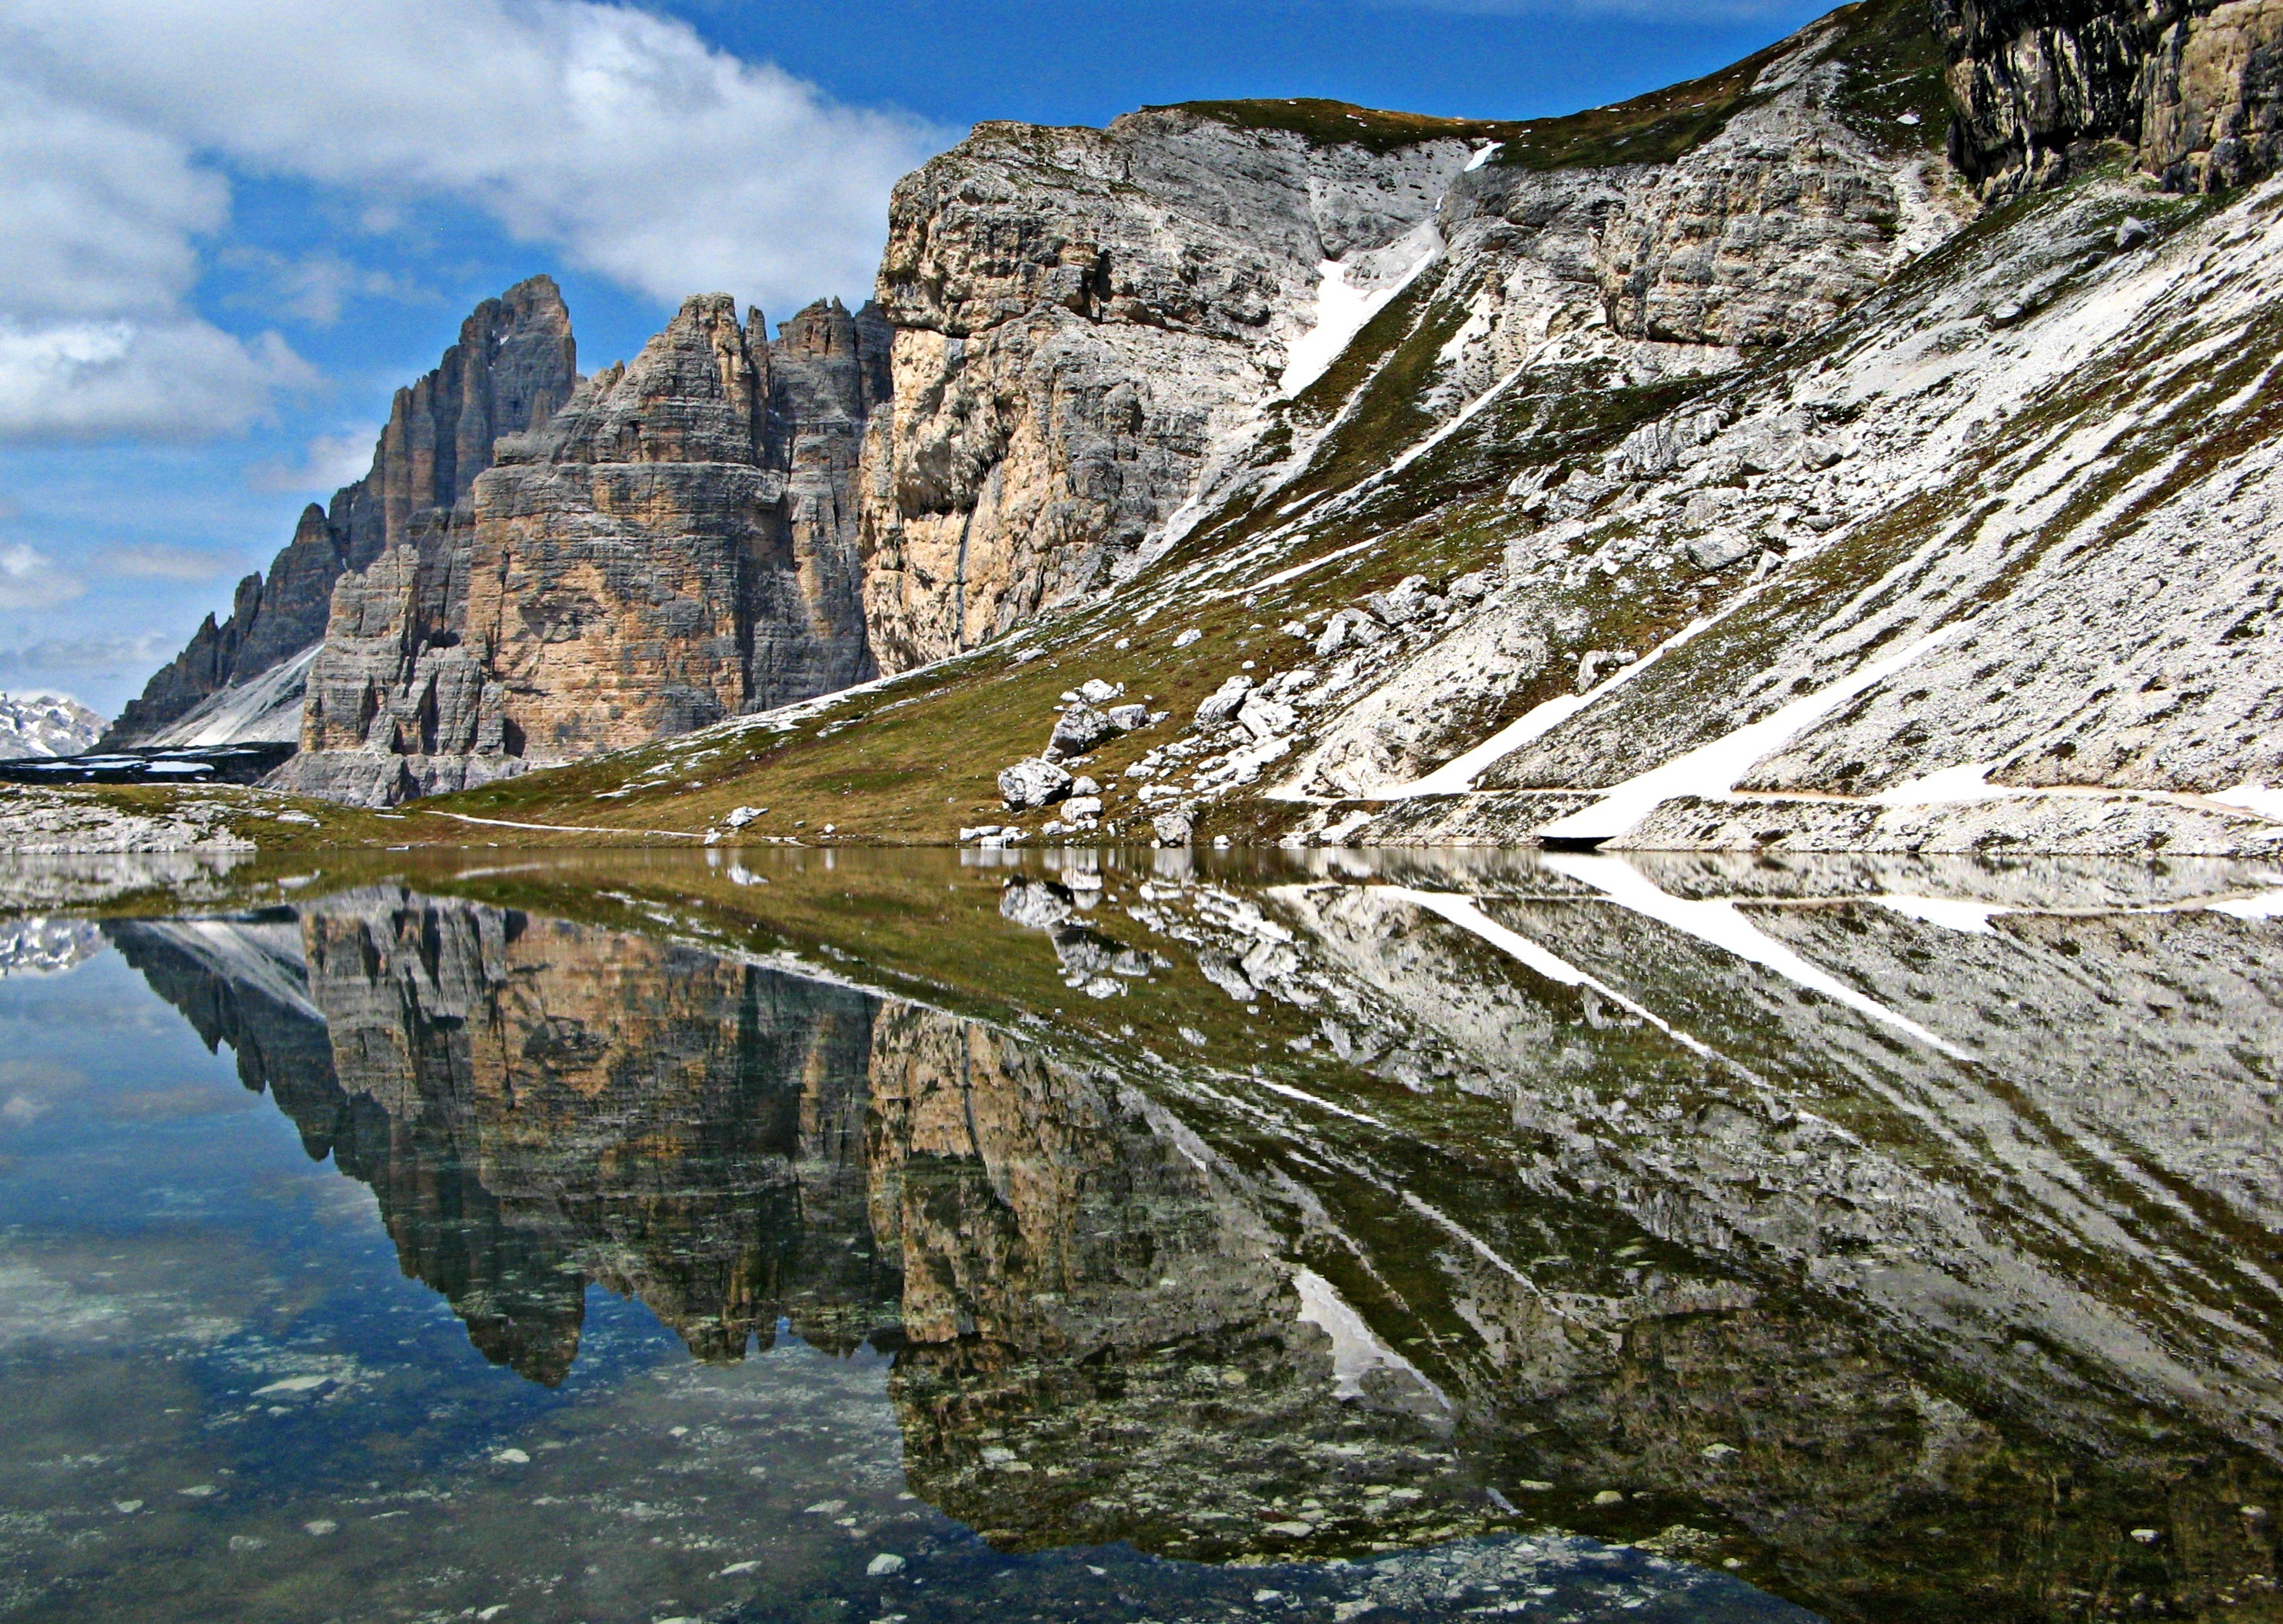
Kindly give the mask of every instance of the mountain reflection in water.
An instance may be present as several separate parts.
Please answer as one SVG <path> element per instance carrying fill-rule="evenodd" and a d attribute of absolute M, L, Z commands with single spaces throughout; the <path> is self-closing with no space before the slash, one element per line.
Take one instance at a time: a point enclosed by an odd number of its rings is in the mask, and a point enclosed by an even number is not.
<path fill-rule="evenodd" d="M 446 1297 L 485 1357 L 550 1386 L 573 1368 L 590 1281 L 640 1300 L 705 1361 L 735 1361 L 790 1332 L 818 1348 L 882 1350 L 911 1489 L 1004 1551 L 1115 1544 L 1205 1562 L 1361 1558 L 1512 1530 L 1570 1530 L 1718 1569 L 1835 1618 L 2280 1617 L 2275 1594 L 2283 1213 L 2277 1124 L 2283 951 L 2271 877 L 2217 870 L 1782 870 L 1669 858 L 1201 874 L 1164 855 L 1010 858 L 1003 873 L 923 853 L 922 886 L 990 886 L 956 947 L 987 984 L 995 964 L 1053 975 L 1069 1008 L 985 1020 L 775 956 L 706 949 L 709 871 L 693 868 L 680 910 L 592 925 L 385 886 L 233 920 L 106 922 L 115 949 L 294 1123 L 308 1152 L 371 1187 L 404 1270 Z"/>

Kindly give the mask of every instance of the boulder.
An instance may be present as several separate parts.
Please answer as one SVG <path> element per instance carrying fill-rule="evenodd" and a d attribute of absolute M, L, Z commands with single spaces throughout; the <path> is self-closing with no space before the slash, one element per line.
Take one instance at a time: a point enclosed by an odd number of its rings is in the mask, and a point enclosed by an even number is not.
<path fill-rule="evenodd" d="M 1190 813 L 1179 809 L 1157 815 L 1150 824 L 1158 846 L 1176 847 L 1186 847 L 1191 843 L 1194 825 Z"/>
<path fill-rule="evenodd" d="M 1234 717 L 1254 686 L 1253 678 L 1239 674 L 1228 679 L 1196 707 L 1193 725 L 1199 731 L 1210 731 L 1225 724 Z"/>
<path fill-rule="evenodd" d="M 1109 722 L 1121 732 L 1129 732 L 1149 725 L 1153 718 L 1145 705 L 1136 703 L 1113 707 L 1104 713 Z"/>
<path fill-rule="evenodd" d="M 1081 684 L 1077 691 L 1077 698 L 1090 705 L 1102 707 L 1124 692 L 1124 684 L 1114 685 L 1100 678 L 1094 678 Z"/>
<path fill-rule="evenodd" d="M 1108 717 L 1084 702 L 1071 706 L 1056 722 L 1049 739 L 1049 749 L 1065 756 L 1083 755 L 1120 730 Z"/>
<path fill-rule="evenodd" d="M 1382 640 L 1387 634 L 1374 616 L 1359 610 L 1348 609 L 1337 612 L 1331 616 L 1313 645 L 1313 652 L 1319 658 L 1330 658 L 1349 645 L 1366 646 Z"/>
<path fill-rule="evenodd" d="M 1267 699 L 1258 691 L 1249 696 L 1238 713 L 1237 721 L 1257 739 L 1264 739 L 1290 731 L 1297 722 L 1297 713 L 1289 706 Z"/>
<path fill-rule="evenodd" d="M 1425 612 L 1428 595 L 1427 583 L 1423 576 L 1414 575 L 1406 578 L 1388 592 L 1372 595 L 1364 600 L 1364 606 L 1383 624 L 1390 628 L 1399 628 L 1420 617 Z"/>
<path fill-rule="evenodd" d="M 1010 808 L 1019 810 L 1046 806 L 1068 795 L 1072 777 L 1058 765 L 1036 757 L 1013 764 L 999 775 L 998 785 L 1003 800 Z"/>
<path fill-rule="evenodd" d="M 1717 531 L 1687 543 L 1686 550 L 1690 562 L 1702 572 L 1713 573 L 1727 568 L 1748 556 L 1754 550 L 1751 542 L 1734 532 Z"/>

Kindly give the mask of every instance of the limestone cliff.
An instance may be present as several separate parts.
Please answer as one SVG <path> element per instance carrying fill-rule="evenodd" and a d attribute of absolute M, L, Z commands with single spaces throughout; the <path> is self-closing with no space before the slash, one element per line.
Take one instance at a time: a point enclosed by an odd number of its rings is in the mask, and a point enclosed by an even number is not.
<path fill-rule="evenodd" d="M 879 292 L 895 332 L 895 410 L 874 423 L 864 486 L 868 601 L 877 656 L 892 670 L 970 646 L 1130 575 L 1227 492 L 1316 445 L 1363 374 L 1392 361 L 1384 335 L 1432 329 L 1460 365 L 1440 378 L 1405 363 L 1406 411 L 1431 428 L 1525 358 L 1619 357 L 1637 378 L 1729 366 L 1739 350 L 1780 343 L 1851 307 L 1957 222 L 1934 171 L 1933 49 L 1918 12 L 1890 4 L 1852 7 L 1719 75 L 1586 115 L 1512 124 L 1416 118 L 1308 102 L 1201 104 L 1139 112 L 1098 131 L 987 124 L 896 189 Z"/>
<path fill-rule="evenodd" d="M 886 330 L 877 311 L 819 303 L 799 313 L 771 342 L 757 310 L 742 324 L 729 297 L 693 297 L 634 363 L 598 373 L 537 433 L 506 442 L 451 523 L 408 535 L 336 586 L 326 641 L 311 670 L 299 756 L 283 781 L 315 793 L 379 804 L 687 730 L 707 722 L 839 689 L 875 674 L 861 614 L 853 480 L 865 418 L 885 393 Z"/>
<path fill-rule="evenodd" d="M 388 548 L 443 523 L 469 496 L 477 476 L 491 465 L 495 440 L 535 427 L 568 397 L 576 380 L 575 344 L 567 311 L 553 279 L 539 275 L 476 307 L 435 370 L 396 394 L 366 477 L 337 491 L 327 509 L 310 504 L 268 573 L 244 578 L 225 621 L 206 618 L 183 652 L 152 678 L 141 697 L 129 704 L 101 741 L 106 748 L 146 742 L 175 742 L 175 725 L 198 708 L 223 709 L 213 698 L 284 665 L 323 636 L 333 582 L 344 571 L 362 569 Z"/>
<path fill-rule="evenodd" d="M 2139 166 L 2172 190 L 2205 191 L 2240 186 L 2272 172 L 2283 146 L 2283 8 L 2267 0 L 2069 0 L 2058 4 L 2007 0 L 1933 0 L 1933 22 L 1950 58 L 1949 84 L 1960 113 L 1950 135 L 1952 160 L 1990 197 L 2002 197 L 2052 183 L 2093 163 L 2108 143 L 2131 150 Z"/>

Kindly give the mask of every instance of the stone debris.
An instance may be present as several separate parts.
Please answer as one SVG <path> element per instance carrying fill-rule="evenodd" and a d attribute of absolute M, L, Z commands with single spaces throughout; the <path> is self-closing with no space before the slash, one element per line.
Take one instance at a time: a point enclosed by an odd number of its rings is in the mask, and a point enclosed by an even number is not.
<path fill-rule="evenodd" d="M 1018 810 L 1047 806 L 1069 794 L 1073 776 L 1059 765 L 1038 757 L 1018 762 L 1000 772 L 997 787 L 1009 808 Z"/>
<path fill-rule="evenodd" d="M 1240 674 L 1228 678 L 1196 707 L 1192 727 L 1199 732 L 1208 732 L 1222 726 L 1233 719 L 1255 685 L 1253 678 Z"/>
<path fill-rule="evenodd" d="M 1048 742 L 1048 751 L 1064 757 L 1085 754 L 1106 740 L 1116 736 L 1119 730 L 1109 718 L 1085 703 L 1071 705 L 1056 721 Z"/>

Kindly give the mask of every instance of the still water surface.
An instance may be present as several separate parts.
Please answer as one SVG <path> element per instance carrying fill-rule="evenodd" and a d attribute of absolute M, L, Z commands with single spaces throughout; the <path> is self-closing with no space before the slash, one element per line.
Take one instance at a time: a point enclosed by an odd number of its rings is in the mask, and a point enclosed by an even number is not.
<path fill-rule="evenodd" d="M 0 949 L 0 1616 L 64 1620 L 1641 1619 L 1646 1620 L 2271 1618 L 2283 1487 L 2283 877 L 2236 867 L 1262 858 L 1196 867 L 1182 854 L 778 854 L 573 860 L 348 886 L 204 915 L 19 924 Z"/>

